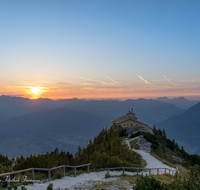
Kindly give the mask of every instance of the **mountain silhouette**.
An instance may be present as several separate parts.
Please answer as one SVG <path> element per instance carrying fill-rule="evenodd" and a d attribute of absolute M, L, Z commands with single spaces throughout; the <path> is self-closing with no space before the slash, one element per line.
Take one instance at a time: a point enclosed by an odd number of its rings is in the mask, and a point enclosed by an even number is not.
<path fill-rule="evenodd" d="M 198 101 L 192 100 L 188 100 L 183 97 L 181 97 L 170 99 L 166 97 L 159 97 L 161 98 L 157 98 L 156 100 L 164 102 L 171 103 L 177 106 L 178 107 L 182 108 L 183 109 L 187 109 L 194 105 L 198 103 Z"/>
<path fill-rule="evenodd" d="M 179 143 L 183 145 L 188 145 L 188 149 L 191 148 L 190 152 L 193 153 L 197 152 L 196 153 L 200 154 L 200 102 L 190 108 L 183 113 L 172 117 L 165 120 L 158 124 L 157 127 L 165 130 L 169 138 L 174 139 L 181 142 Z"/>

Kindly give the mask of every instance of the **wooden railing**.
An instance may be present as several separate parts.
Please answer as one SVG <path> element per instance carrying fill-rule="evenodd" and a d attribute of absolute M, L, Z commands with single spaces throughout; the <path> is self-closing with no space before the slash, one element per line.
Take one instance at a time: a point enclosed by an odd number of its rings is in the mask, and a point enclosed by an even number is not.
<path fill-rule="evenodd" d="M 65 177 L 65 168 L 73 168 L 74 170 L 74 175 L 76 178 L 76 168 L 84 167 L 87 166 L 87 171 L 89 174 L 89 167 L 91 164 L 89 163 L 87 164 L 75 166 L 63 165 L 57 167 L 51 168 L 32 168 L 21 170 L 16 171 L 7 173 L 4 173 L 0 174 L 0 177 L 7 176 L 7 182 L 9 187 L 10 185 L 10 176 L 15 174 L 20 173 L 31 171 L 32 173 L 32 180 L 34 180 L 34 171 L 48 171 L 48 178 L 50 181 L 51 177 L 51 171 L 61 168 L 63 168 L 63 177 Z M 166 174 L 168 169 L 169 170 L 169 174 L 173 174 L 172 175 L 178 170 L 173 170 L 166 168 L 145 168 L 127 167 L 118 167 L 114 168 L 105 168 L 106 171 L 107 169 L 107 174 L 109 177 L 109 170 L 123 169 L 123 175 L 125 171 L 125 169 L 133 169 L 137 170 L 137 176 L 139 170 L 149 170 L 149 174 L 151 174 L 151 170 L 157 170 L 157 174 L 159 174 L 159 170 L 164 169 Z"/>
<path fill-rule="evenodd" d="M 51 177 L 51 171 L 61 168 L 63 168 L 63 177 L 65 177 L 65 168 L 73 168 L 74 170 L 74 175 L 76 178 L 76 168 L 84 167 L 87 166 L 87 171 L 89 174 L 89 165 L 92 165 L 89 163 L 87 164 L 75 166 L 63 165 L 56 167 L 48 169 L 50 168 L 32 168 L 20 170 L 12 172 L 4 173 L 0 174 L 0 177 L 7 176 L 7 182 L 9 187 L 10 185 L 10 175 L 14 175 L 14 174 L 26 172 L 31 171 L 32 173 L 32 180 L 34 180 L 34 171 L 48 171 L 48 178 L 50 181 Z"/>
<path fill-rule="evenodd" d="M 165 172 L 166 174 L 168 169 L 169 170 L 169 174 L 175 175 L 174 174 L 174 172 L 178 171 L 176 170 L 172 170 L 168 168 L 143 168 L 129 167 L 117 167 L 115 168 L 105 168 L 106 171 L 107 169 L 107 174 L 109 177 L 109 170 L 123 169 L 121 170 L 123 170 L 123 174 L 124 176 L 125 169 L 133 169 L 137 170 L 137 174 L 138 176 L 138 171 L 141 170 L 149 170 L 149 173 L 150 175 L 152 170 L 157 170 L 157 174 L 159 174 L 159 170 L 165 170 Z"/>

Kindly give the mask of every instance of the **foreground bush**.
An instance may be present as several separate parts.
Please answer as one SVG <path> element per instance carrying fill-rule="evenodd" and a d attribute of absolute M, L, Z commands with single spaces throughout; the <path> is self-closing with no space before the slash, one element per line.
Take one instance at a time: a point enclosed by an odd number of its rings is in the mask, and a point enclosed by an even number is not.
<path fill-rule="evenodd" d="M 142 175 L 138 176 L 133 187 L 133 190 L 195 190 L 200 189 L 200 167 L 199 165 L 195 165 L 195 166 L 190 168 L 189 177 L 190 178 L 186 180 L 185 178 L 181 179 L 183 178 L 176 172 L 176 173 L 173 178 L 174 178 L 172 182 L 168 184 L 164 183 L 162 183 L 158 180 L 151 176 L 144 176 Z"/>
<path fill-rule="evenodd" d="M 150 176 L 150 177 L 146 175 L 147 176 L 140 175 L 142 176 L 138 176 L 135 183 L 135 186 L 133 186 L 133 190 L 162 190 L 163 188 L 163 186 L 160 181 L 155 179 L 154 177 Z"/>
<path fill-rule="evenodd" d="M 53 183 L 50 183 L 47 188 L 47 190 L 53 190 Z"/>

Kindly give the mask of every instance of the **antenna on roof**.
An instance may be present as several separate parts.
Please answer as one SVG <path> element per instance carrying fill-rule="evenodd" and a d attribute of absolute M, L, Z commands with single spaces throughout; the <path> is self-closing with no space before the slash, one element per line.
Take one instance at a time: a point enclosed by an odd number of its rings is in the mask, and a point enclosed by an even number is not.
<path fill-rule="evenodd" d="M 131 112 L 133 113 L 133 108 L 131 108 Z"/>

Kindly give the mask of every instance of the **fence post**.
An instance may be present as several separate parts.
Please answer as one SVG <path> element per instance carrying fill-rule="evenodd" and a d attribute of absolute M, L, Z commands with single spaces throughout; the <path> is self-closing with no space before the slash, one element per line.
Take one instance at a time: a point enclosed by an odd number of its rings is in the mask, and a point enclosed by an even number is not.
<path fill-rule="evenodd" d="M 34 180 L 34 169 L 32 169 L 32 180 Z"/>
<path fill-rule="evenodd" d="M 8 188 L 10 185 L 10 176 L 9 174 L 7 180 L 8 180 L 7 183 Z"/>
<path fill-rule="evenodd" d="M 159 173 L 159 167 L 157 170 L 157 176 Z"/>
<path fill-rule="evenodd" d="M 63 166 L 63 177 L 65 177 L 65 166 Z"/>
<path fill-rule="evenodd" d="M 87 165 L 87 171 L 89 175 L 89 165 Z"/>
<path fill-rule="evenodd" d="M 107 176 L 109 176 L 109 169 L 107 169 Z"/>
<path fill-rule="evenodd" d="M 165 174 L 166 172 L 166 167 L 165 169 Z"/>
<path fill-rule="evenodd" d="M 48 178 L 50 181 L 51 177 L 51 170 L 48 170 Z"/>
<path fill-rule="evenodd" d="M 74 167 L 74 175 L 76 178 L 76 167 Z"/>
<path fill-rule="evenodd" d="M 124 166 L 123 168 L 123 176 L 124 174 Z"/>
<path fill-rule="evenodd" d="M 169 173 L 170 175 L 170 171 L 171 171 L 169 168 Z"/>
<path fill-rule="evenodd" d="M 149 169 L 149 176 L 151 173 L 151 169 Z"/>
<path fill-rule="evenodd" d="M 138 174 L 138 168 L 137 170 L 137 176 Z"/>

